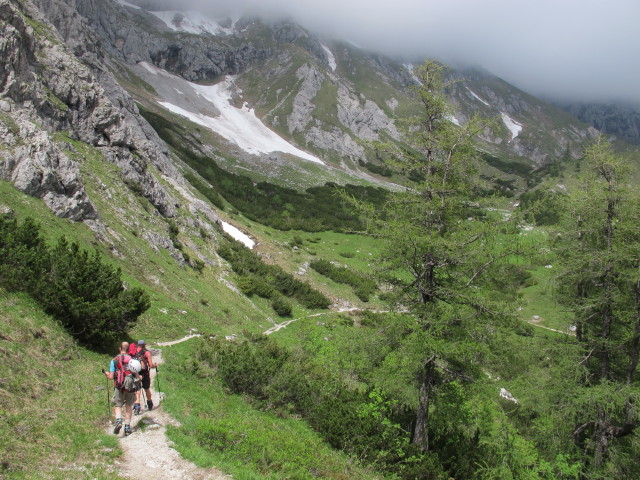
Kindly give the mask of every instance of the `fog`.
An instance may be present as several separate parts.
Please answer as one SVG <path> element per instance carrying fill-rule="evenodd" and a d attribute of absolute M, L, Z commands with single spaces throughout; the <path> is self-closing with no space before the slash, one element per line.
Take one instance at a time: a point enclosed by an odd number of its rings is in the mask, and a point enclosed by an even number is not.
<path fill-rule="evenodd" d="M 534 95 L 561 100 L 613 100 L 640 101 L 640 27 L 640 0 L 528 0 L 321 0 L 181 0 L 173 3 L 173 9 L 185 10 L 189 8 L 212 14 L 254 13 L 271 17 L 288 16 L 314 32 L 336 38 L 350 41 L 362 47 L 405 59 L 431 57 L 454 64 L 480 66 Z M 163 2 L 162 8 L 167 8 L 171 0 L 141 0 L 156 3 Z"/>

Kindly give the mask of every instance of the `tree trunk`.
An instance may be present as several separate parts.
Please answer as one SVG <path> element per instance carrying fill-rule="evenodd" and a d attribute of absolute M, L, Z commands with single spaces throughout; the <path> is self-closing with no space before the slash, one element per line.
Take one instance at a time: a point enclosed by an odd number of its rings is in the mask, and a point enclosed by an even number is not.
<path fill-rule="evenodd" d="M 630 359 L 626 374 L 626 380 L 627 384 L 631 384 L 633 380 L 633 377 L 638 365 L 640 352 L 640 266 L 639 268 L 638 275 L 635 287 L 635 323 L 633 335 L 629 347 L 629 355 Z"/>
<path fill-rule="evenodd" d="M 604 290 L 604 302 L 602 314 L 602 322 L 600 336 L 600 342 L 601 342 L 599 355 L 600 361 L 600 378 L 604 380 L 609 378 L 610 374 L 611 352 L 608 343 L 610 338 L 613 319 L 613 269 L 610 258 L 604 270 L 603 286 Z M 605 228 L 606 253 L 610 255 L 612 250 L 613 230 L 613 224 L 615 217 L 615 202 L 611 197 L 607 204 L 607 220 Z M 611 193 L 612 187 L 611 182 L 609 185 L 609 190 Z"/>
<path fill-rule="evenodd" d="M 429 409 L 433 383 L 434 383 L 435 365 L 434 363 L 436 356 L 434 355 L 424 363 L 420 381 L 419 403 L 416 415 L 416 423 L 412 443 L 420 446 L 423 451 L 429 451 L 429 446 L 428 428 L 429 420 Z"/>

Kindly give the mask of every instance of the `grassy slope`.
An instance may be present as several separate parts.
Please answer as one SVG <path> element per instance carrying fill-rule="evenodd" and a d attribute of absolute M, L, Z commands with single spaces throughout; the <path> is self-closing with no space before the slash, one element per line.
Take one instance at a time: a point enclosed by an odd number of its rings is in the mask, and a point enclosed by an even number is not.
<path fill-rule="evenodd" d="M 163 406 L 183 424 L 179 427 L 171 427 L 168 435 L 183 456 L 204 467 L 215 466 L 241 480 L 259 479 L 263 478 L 278 479 L 292 478 L 301 479 L 321 478 L 326 479 L 379 478 L 374 474 L 359 466 L 346 456 L 329 448 L 322 439 L 301 420 L 294 418 L 281 418 L 273 413 L 256 410 L 241 396 L 227 394 L 213 375 L 209 378 L 195 378 L 182 375 L 193 360 L 193 350 L 197 343 L 205 341 L 200 339 L 165 349 L 165 354 L 168 364 L 165 375 L 169 378 L 162 386 L 168 396 Z"/>
<path fill-rule="evenodd" d="M 260 332 L 279 321 L 265 300 L 238 295 L 228 286 L 234 279 L 213 251 L 220 240 L 218 233 L 205 240 L 190 224 L 188 212 L 182 210 L 174 220 L 181 228 L 180 238 L 188 252 L 208 255 L 208 263 L 202 274 L 177 262 L 166 249 L 153 250 L 143 236 L 147 233 L 167 234 L 167 221 L 158 215 L 148 202 L 123 184 L 116 167 L 102 160 L 96 150 L 61 136 L 60 140 L 74 145 L 68 153 L 79 161 L 87 189 L 110 233 L 110 246 L 95 240 L 95 235 L 87 226 L 53 216 L 40 200 L 23 195 L 7 182 L 0 182 L 0 196 L 3 206 L 11 208 L 18 220 L 30 216 L 41 224 L 43 233 L 51 243 L 62 235 L 88 249 L 97 248 L 106 260 L 121 268 L 126 282 L 146 289 L 151 294 L 152 306 L 130 330 L 132 338 L 145 338 L 151 341 L 178 338 L 192 329 L 214 334 L 229 334 L 243 331 Z M 102 355 L 79 348 L 58 325 L 27 298 L 2 292 L 2 333 L 0 351 L 7 360 L 2 362 L 1 381 L 3 428 L 4 439 L 2 463 L 10 478 L 87 478 L 114 478 L 106 467 L 120 454 L 113 436 L 103 434 L 109 418 L 107 414 L 108 385 L 98 371 L 107 365 L 110 355 Z M 324 464 L 339 471 L 350 471 L 353 467 L 348 459 L 328 448 L 300 422 L 294 422 L 278 434 L 280 443 L 295 444 L 295 439 L 310 437 L 302 443 L 314 446 L 298 454 L 309 457 L 321 451 Z M 263 229 L 255 232 L 263 247 L 269 250 L 276 249 L 290 235 Z M 270 427 L 276 419 L 254 411 L 256 428 L 265 432 L 260 442 L 270 442 Z M 219 392 L 222 409 L 227 409 L 227 402 L 236 403 L 238 423 L 250 408 L 239 400 L 227 399 Z M 11 382 L 12 372 L 28 371 L 27 381 Z M 293 316 L 305 316 L 312 313 L 296 304 Z M 77 375 L 89 380 L 89 388 L 78 388 Z M 296 261 L 277 261 L 290 272 Z M 212 392 L 200 391 L 201 399 L 196 404 L 204 403 Z M 230 457 L 222 465 L 237 465 L 241 462 Z M 367 478 L 361 470 L 349 477 Z M 187 391 L 184 401 L 193 400 L 193 392 Z M 47 452 L 52 448 L 56 454 L 48 462 Z M 263 478 L 258 474 L 248 474 L 243 478 Z M 345 248 L 353 251 L 354 246 L 345 241 Z M 27 361 L 27 369 L 20 363 L 24 357 Z M 242 223 L 242 216 L 233 220 Z"/>
<path fill-rule="evenodd" d="M 86 187 L 111 232 L 112 248 L 95 240 L 95 234 L 85 226 L 54 217 L 40 201 L 20 194 L 6 182 L 0 182 L 0 199 L 21 218 L 29 215 L 39 221 L 51 242 L 63 234 L 87 248 L 96 248 L 122 270 L 126 281 L 151 292 L 152 307 L 129 332 L 135 338 L 143 337 L 151 341 L 178 338 L 193 329 L 219 335 L 249 331 L 257 334 L 279 321 L 265 300 L 240 296 L 227 285 L 234 279 L 214 252 L 221 237 L 217 234 L 205 239 L 192 225 L 190 213 L 181 208 L 175 221 L 182 228 L 179 237 L 192 257 L 204 256 L 207 264 L 202 274 L 178 263 L 166 249 L 153 250 L 142 236 L 149 232 L 166 235 L 168 224 L 147 201 L 122 184 L 117 168 L 105 162 L 92 148 L 61 138 L 74 146 L 86 183 Z M 0 292 L 2 328 L 0 351 L 9 361 L 2 362 L 0 414 L 8 420 L 1 426 L 4 439 L 18 439 L 2 446 L 4 468 L 35 467 L 15 478 L 85 478 L 82 468 L 88 468 L 93 478 L 114 478 L 105 467 L 119 452 L 112 437 L 103 433 L 107 417 L 107 394 L 98 371 L 108 362 L 109 355 L 100 355 L 79 348 L 26 297 Z M 292 419 L 284 420 L 254 410 L 243 399 L 226 395 L 216 383 L 180 390 L 179 369 L 166 370 L 167 408 L 186 425 L 170 433 L 181 452 L 201 465 L 217 464 L 234 472 L 235 478 L 261 478 L 268 471 L 282 469 L 271 478 L 290 477 L 297 461 L 311 462 L 314 453 L 333 469 L 325 475 L 333 479 L 336 471 L 351 472 L 342 478 L 366 478 L 368 473 L 356 469 L 347 459 L 325 447 L 305 425 Z M 259 242 L 257 249 L 269 263 L 276 263 L 292 274 L 317 257 L 332 260 L 362 272 L 369 272 L 378 249 L 372 237 L 331 233 L 281 232 L 250 222 L 238 215 L 229 216 L 234 223 L 247 226 Z M 301 318 L 289 328 L 276 334 L 279 341 L 292 346 L 304 341 L 321 356 L 336 362 L 344 356 L 343 342 L 325 343 L 327 325 L 338 325 L 330 334 L 357 338 L 359 334 L 342 332 L 344 325 L 353 326 L 354 320 L 328 312 L 319 319 L 308 316 L 314 313 L 295 304 L 292 319 Z M 189 434 L 197 419 L 211 419 L 231 432 L 251 432 L 252 447 L 263 453 L 262 458 L 251 457 L 249 467 L 243 451 L 204 452 Z M 524 291 L 523 319 L 540 314 L 545 325 L 560 329 L 562 322 L 547 291 L 552 269 L 544 269 L 544 262 L 532 268 L 538 282 Z M 329 296 L 363 308 L 384 309 L 384 304 L 377 299 L 365 304 L 357 299 L 350 287 L 339 285 L 308 268 L 303 277 Z M 19 363 L 24 356 L 29 364 L 28 382 L 6 383 L 14 370 L 25 370 Z M 94 380 L 89 389 L 74 389 L 76 373 Z M 179 364 L 189 357 L 190 347 L 176 347 L 175 361 Z M 69 444 L 45 464 L 47 448 Z M 296 235 L 304 241 L 297 251 L 288 246 Z M 35 344 L 39 354 L 27 354 L 27 346 Z M 51 378 L 50 371 L 61 371 L 59 378 Z M 311 449 L 299 448 L 301 443 L 315 446 Z M 336 364 L 346 371 L 352 366 Z M 553 332 L 540 331 L 543 337 Z M 275 443 L 270 438 L 277 431 Z"/>
<path fill-rule="evenodd" d="M 167 358 L 177 366 L 165 369 L 163 390 L 169 392 L 166 408 L 180 419 L 184 426 L 169 433 L 182 454 L 203 466 L 215 464 L 234 473 L 235 478 L 270 478 L 289 478 L 300 465 L 313 465 L 318 457 L 331 471 L 322 473 L 325 478 L 367 478 L 370 474 L 360 470 L 341 455 L 331 451 L 300 421 L 279 418 L 255 410 L 241 398 L 229 396 L 215 383 L 180 388 L 180 367 L 188 360 L 191 347 L 186 345 L 167 351 Z M 40 349 L 53 357 L 40 360 L 31 383 L 39 393 L 25 405 L 21 400 L 22 393 L 5 390 L 2 407 L 3 415 L 10 412 L 7 435 L 26 431 L 18 444 L 6 453 L 10 465 L 38 465 L 34 479 L 51 469 L 58 471 L 72 458 L 75 465 L 90 465 L 95 478 L 103 478 L 103 468 L 117 452 L 112 437 L 102 434 L 106 419 L 106 394 L 97 371 L 110 358 L 80 349 L 27 299 L 2 292 L 4 322 L 11 326 L 7 331 L 16 348 L 24 348 L 44 321 L 47 342 L 61 346 L 60 351 L 78 351 L 80 367 L 87 377 L 96 379 L 93 390 L 73 395 L 73 404 L 78 394 L 84 407 L 80 413 L 68 409 L 69 397 L 63 386 L 71 382 L 75 367 L 65 368 L 58 384 L 51 386 L 41 381 L 48 365 L 62 363 L 54 348 Z M 120 256 L 112 256 L 112 261 L 123 268 L 127 281 L 142 285 L 152 292 L 152 307 L 132 330 L 132 335 L 153 340 L 176 338 L 192 328 L 218 334 L 238 333 L 244 329 L 255 332 L 263 331 L 276 321 L 266 302 L 237 295 L 218 280 L 224 269 L 214 265 L 207 266 L 202 276 L 189 268 L 182 268 L 165 252 L 152 251 L 139 236 L 132 233 L 126 216 L 116 214 L 107 203 L 97 204 L 106 222 L 123 237 L 117 248 Z M 364 272 L 371 271 L 377 248 L 372 237 L 332 233 L 281 232 L 246 221 L 240 216 L 233 216 L 234 223 L 246 224 L 259 241 L 258 250 L 268 262 L 273 262 L 294 273 L 305 263 L 317 258 L 332 260 Z M 301 345 L 316 353 L 348 376 L 350 369 L 363 367 L 343 360 L 354 359 L 352 355 L 344 355 L 352 341 L 367 332 L 352 330 L 358 320 L 328 312 L 319 318 L 307 317 L 311 313 L 296 305 L 292 317 L 300 320 L 275 335 L 279 342 L 292 346 Z M 44 225 L 48 233 L 55 237 L 63 233 L 87 247 L 93 240 L 93 233 L 84 226 L 53 217 L 39 200 L 19 194 L 7 183 L 0 182 L 0 192 L 4 203 L 12 207 L 18 216 L 31 215 Z M 65 440 L 71 441 L 72 448 L 52 464 L 44 465 L 38 461 L 39 444 L 28 447 L 35 440 L 41 419 L 29 419 L 29 412 L 40 411 L 40 405 L 49 405 L 52 429 L 45 431 L 45 444 L 57 444 Z M 208 451 L 193 439 L 199 422 L 207 422 L 232 436 L 241 433 L 252 449 L 230 448 Z M 132 194 L 123 186 L 118 191 L 115 168 L 88 155 L 84 168 L 90 168 L 93 175 L 86 185 L 90 192 L 104 181 L 119 199 Z M 325 292 L 362 307 L 385 308 L 377 299 L 367 304 L 359 302 L 349 287 L 336 284 L 309 269 L 304 277 Z M 540 266 L 533 272 L 540 280 L 525 293 L 525 298 L 546 321 L 555 313 L 552 307 L 542 312 L 544 294 L 534 289 L 546 289 L 543 276 L 553 271 Z M 135 219 L 140 230 L 164 228 L 164 221 L 144 209 L 145 200 L 132 195 L 128 204 L 141 205 Z M 72 441 L 70 431 L 60 427 L 78 421 L 83 424 L 81 429 L 74 428 Z M 302 247 L 295 251 L 288 245 L 296 236 L 303 239 Z M 342 477 L 335 472 L 351 472 Z M 109 254 L 106 248 L 99 246 L 105 255 Z M 337 340 L 328 343 L 327 335 Z M 523 318 L 531 313 L 524 309 Z M 23 346 L 17 339 L 25 338 Z M 1 378 L 9 376 L 3 371 Z"/>
<path fill-rule="evenodd" d="M 104 432 L 110 417 L 107 408 L 111 385 L 100 372 L 101 367 L 107 367 L 109 356 L 101 355 L 79 347 L 55 321 L 46 315 L 27 296 L 10 294 L 0 290 L 0 385 L 0 478 L 23 479 L 78 479 L 91 478 L 102 480 L 118 478 L 110 467 L 121 452 L 115 437 Z"/>

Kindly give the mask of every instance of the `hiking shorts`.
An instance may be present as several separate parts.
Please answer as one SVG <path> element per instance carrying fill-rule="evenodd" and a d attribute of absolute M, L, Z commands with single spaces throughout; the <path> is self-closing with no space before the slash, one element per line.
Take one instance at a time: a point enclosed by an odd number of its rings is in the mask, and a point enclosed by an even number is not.
<path fill-rule="evenodd" d="M 135 402 L 136 396 L 136 392 L 132 392 L 122 391 L 114 387 L 114 392 L 111 402 L 117 407 L 122 407 L 126 405 L 132 406 Z"/>
<path fill-rule="evenodd" d="M 142 388 L 146 390 L 150 388 L 151 384 L 150 374 L 150 370 L 148 369 L 142 369 L 140 372 Z"/>

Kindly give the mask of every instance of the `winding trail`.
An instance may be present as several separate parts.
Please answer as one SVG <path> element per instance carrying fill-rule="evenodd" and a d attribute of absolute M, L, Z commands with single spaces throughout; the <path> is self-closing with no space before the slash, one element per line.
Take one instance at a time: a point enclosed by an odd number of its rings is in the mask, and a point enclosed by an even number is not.
<path fill-rule="evenodd" d="M 264 335 L 269 335 L 278 331 L 299 320 L 326 315 L 330 313 L 335 313 L 333 312 L 322 312 L 318 313 L 309 315 L 288 320 L 279 324 L 276 324 L 263 332 Z"/>
<path fill-rule="evenodd" d="M 286 321 L 279 324 L 276 324 L 263 332 L 264 335 L 269 335 L 278 331 L 299 320 L 326 315 L 338 313 L 361 311 L 364 311 L 365 309 L 355 307 L 351 308 L 344 308 L 322 312 L 317 313 L 292 319 Z M 374 313 L 389 313 L 389 310 L 368 310 Z"/>
<path fill-rule="evenodd" d="M 535 321 L 537 320 L 526 320 L 528 324 L 533 326 L 551 331 L 562 334 L 570 336 L 575 336 L 575 332 L 573 332 L 565 330 L 566 331 L 556 329 L 542 325 L 539 322 L 542 320 Z"/>
<path fill-rule="evenodd" d="M 121 459 L 114 462 L 113 466 L 122 477 L 133 479 L 145 478 L 150 479 L 177 480 L 228 480 L 232 477 L 215 468 L 200 468 L 184 458 L 172 447 L 172 443 L 166 436 L 167 425 L 180 426 L 180 423 L 163 410 L 161 404 L 164 394 L 157 391 L 156 369 L 151 370 L 151 389 L 155 408 L 150 411 L 145 409 L 141 415 L 132 417 L 132 434 L 127 437 L 119 436 L 119 443 L 124 453 Z M 292 319 L 274 325 L 262 333 L 268 336 L 299 320 L 336 313 L 335 311 L 317 313 Z M 157 343 L 155 347 L 168 347 L 201 336 L 200 334 L 191 334 L 177 340 Z M 162 350 L 158 348 L 150 348 L 154 362 L 159 365 L 163 364 Z M 570 332 L 565 332 L 541 325 L 535 322 L 527 322 L 534 326 L 571 336 Z M 113 426 L 110 422 L 107 432 L 111 434 Z"/>
<path fill-rule="evenodd" d="M 119 438 L 119 443 L 124 453 L 122 459 L 114 463 L 121 477 L 133 479 L 194 480 L 227 480 L 232 477 L 214 468 L 204 469 L 181 457 L 179 453 L 174 449 L 166 435 L 167 425 L 180 426 L 180 423 L 163 410 L 161 404 L 163 393 L 157 391 L 156 370 L 151 369 L 151 386 L 154 405 L 154 409 L 150 411 L 145 410 L 141 415 L 132 417 L 132 435 L 123 438 L 121 431 Z M 163 363 L 162 351 L 155 348 L 150 348 L 154 362 L 159 365 Z M 170 342 L 158 343 L 157 346 L 168 346 L 183 342 L 200 335 L 189 335 L 181 339 Z M 113 426 L 109 425 L 108 432 L 112 433 Z"/>

